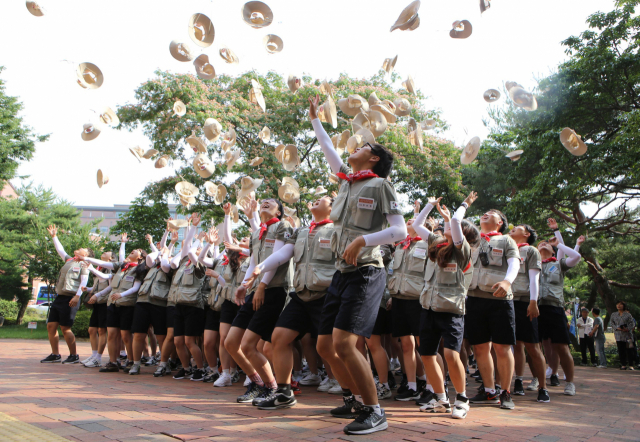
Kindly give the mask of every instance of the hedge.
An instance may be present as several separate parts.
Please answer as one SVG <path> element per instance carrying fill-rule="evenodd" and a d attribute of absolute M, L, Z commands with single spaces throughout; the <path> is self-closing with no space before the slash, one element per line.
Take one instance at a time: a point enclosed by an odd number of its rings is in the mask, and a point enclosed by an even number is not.
<path fill-rule="evenodd" d="M 77 312 L 74 323 L 72 327 L 72 331 L 76 337 L 87 338 L 89 337 L 88 329 L 89 327 L 89 321 L 91 316 L 92 310 L 82 309 Z"/>
<path fill-rule="evenodd" d="M 11 301 L 0 299 L 0 315 L 6 318 L 10 318 L 15 319 L 17 318 L 19 312 L 20 306 L 16 301 Z"/>

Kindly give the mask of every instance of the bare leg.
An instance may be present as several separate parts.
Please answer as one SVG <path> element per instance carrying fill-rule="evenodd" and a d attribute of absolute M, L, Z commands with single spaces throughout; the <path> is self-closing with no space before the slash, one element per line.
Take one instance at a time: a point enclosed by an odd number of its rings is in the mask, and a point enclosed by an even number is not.
<path fill-rule="evenodd" d="M 185 343 L 191 354 L 198 369 L 204 369 L 203 362 L 203 355 L 200 347 L 197 342 L 198 337 L 188 336 L 184 336 Z"/>
<path fill-rule="evenodd" d="M 97 350 L 99 355 L 102 355 L 104 351 L 107 341 L 107 328 L 98 328 L 99 337 L 98 346 Z"/>
<path fill-rule="evenodd" d="M 566 344 L 553 344 L 554 352 L 557 356 L 564 372 L 567 382 L 573 382 L 574 378 L 574 362 L 570 352 L 569 346 Z"/>
<path fill-rule="evenodd" d="M 48 338 L 52 349 L 52 354 L 59 355 L 59 340 L 58 329 L 59 323 L 55 322 L 48 322 L 47 325 Z"/>
<path fill-rule="evenodd" d="M 385 384 L 388 382 L 388 357 L 381 343 L 381 335 L 373 335 L 368 339 L 366 339 L 367 345 L 371 353 L 374 365 L 378 374 L 379 380 L 380 383 Z"/>
<path fill-rule="evenodd" d="M 316 349 L 316 339 L 312 338 L 310 333 L 307 333 L 300 341 L 305 358 L 309 366 L 310 372 L 317 375 L 318 373 L 318 355 Z"/>
<path fill-rule="evenodd" d="M 359 336 L 339 329 L 334 328 L 333 333 L 334 346 L 339 357 L 344 363 L 360 393 L 362 397 L 364 405 L 378 405 L 377 393 L 372 373 L 366 360 L 363 355 L 357 347 Z"/>
<path fill-rule="evenodd" d="M 167 334 L 164 340 L 161 351 L 161 362 L 166 363 L 169 359 L 171 355 L 175 350 L 174 335 L 174 328 L 167 328 Z"/>
<path fill-rule="evenodd" d="M 491 354 L 491 342 L 474 345 L 474 351 L 479 370 L 482 378 L 485 390 L 495 389 L 494 374 L 494 363 Z"/>
<path fill-rule="evenodd" d="M 150 352 L 151 356 L 155 356 L 157 352 L 158 345 L 158 341 L 152 326 L 150 326 L 147 332 L 148 339 L 150 348 Z"/>
<path fill-rule="evenodd" d="M 189 354 L 185 345 L 185 336 L 175 336 L 174 339 L 175 346 L 182 365 L 186 370 L 190 364 L 190 358 Z"/>
<path fill-rule="evenodd" d="M 331 371 L 342 388 L 351 390 L 355 394 L 360 394 L 357 386 L 353 380 L 342 359 L 338 356 L 333 343 L 333 335 L 319 335 L 318 337 L 317 350 L 319 354 L 331 368 Z"/>
<path fill-rule="evenodd" d="M 415 351 L 415 338 L 411 335 L 399 337 L 401 344 L 404 363 L 405 372 L 407 376 L 408 382 L 416 382 L 416 371 L 417 367 Z"/>
<path fill-rule="evenodd" d="M 76 342 L 75 337 L 71 329 L 71 327 L 64 326 L 60 326 L 61 329 L 65 340 L 67 345 L 69 349 L 70 355 L 77 355 Z"/>
<path fill-rule="evenodd" d="M 120 340 L 119 341 L 120 333 L 120 329 L 115 327 L 109 327 L 108 329 L 107 344 L 109 356 L 109 361 L 115 364 L 118 358 L 119 354 Z"/>
<path fill-rule="evenodd" d="M 129 358 L 130 361 L 133 356 L 132 335 L 130 331 L 126 330 L 121 330 L 121 337 L 126 349 L 128 360 Z"/>
<path fill-rule="evenodd" d="M 539 388 L 546 389 L 545 368 L 546 369 L 544 358 L 540 349 L 539 344 L 528 343 L 524 343 L 530 360 L 530 365 L 533 376 L 537 378 L 539 383 Z M 524 366 L 522 367 L 523 371 L 521 372 L 522 374 L 524 370 Z"/>
<path fill-rule="evenodd" d="M 231 327 L 224 342 L 225 347 L 230 355 L 248 376 L 256 373 L 256 370 L 242 351 L 241 346 L 243 335 L 245 334 L 245 330 L 237 327 Z"/>
<path fill-rule="evenodd" d="M 449 368 L 449 373 L 451 380 L 455 388 L 456 392 L 461 393 L 466 391 L 464 366 L 463 365 L 460 358 L 460 354 L 454 350 L 449 349 L 445 347 L 445 359 L 447 359 L 447 364 Z"/>
<path fill-rule="evenodd" d="M 218 355 L 218 342 L 219 332 L 211 330 L 204 330 L 204 353 L 207 361 L 210 367 L 214 367 L 217 363 Z"/>
<path fill-rule="evenodd" d="M 99 342 L 98 329 L 97 327 L 89 327 L 88 330 L 90 338 L 90 343 L 92 351 L 97 351 L 98 349 Z"/>
<path fill-rule="evenodd" d="M 502 388 L 506 390 L 510 390 L 511 380 L 514 370 L 514 358 L 511 349 L 511 345 L 497 344 L 494 343 L 493 345 L 497 358 L 498 371 Z"/>
<path fill-rule="evenodd" d="M 440 394 L 445 393 L 444 384 L 444 379 L 442 371 L 440 366 L 437 362 L 436 355 L 422 355 L 421 358 L 424 365 L 427 376 L 433 388 L 434 392 Z"/>
<path fill-rule="evenodd" d="M 241 343 L 241 351 L 246 357 L 262 379 L 265 384 L 272 383 L 275 379 L 268 361 L 264 354 L 258 351 L 258 344 L 261 339 L 261 336 L 249 330 L 245 330 Z"/>
<path fill-rule="evenodd" d="M 220 355 L 219 355 L 222 367 L 222 369 L 230 369 L 232 362 L 235 366 L 235 363 L 231 357 L 224 344 L 230 329 L 231 325 L 227 323 L 220 322 L 220 344 L 219 349 Z"/>
<path fill-rule="evenodd" d="M 293 355 L 293 349 L 292 344 L 299 334 L 297 331 L 281 327 L 276 327 L 273 333 L 272 339 L 273 355 L 273 361 L 276 380 L 278 384 L 291 384 L 291 376 L 294 364 Z"/>
<path fill-rule="evenodd" d="M 133 333 L 133 342 L 132 346 L 133 350 L 131 356 L 132 360 L 135 362 L 140 361 L 143 353 L 143 350 L 146 344 L 145 339 L 146 341 L 147 333 Z"/>

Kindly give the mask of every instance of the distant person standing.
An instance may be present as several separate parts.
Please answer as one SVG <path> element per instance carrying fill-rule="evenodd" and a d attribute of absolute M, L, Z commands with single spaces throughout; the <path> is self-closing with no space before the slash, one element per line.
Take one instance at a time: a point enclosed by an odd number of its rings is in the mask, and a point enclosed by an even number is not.
<path fill-rule="evenodd" d="M 606 368 L 607 364 L 607 361 L 605 353 L 605 343 L 606 341 L 604 325 L 602 318 L 600 316 L 600 309 L 596 307 L 592 308 L 593 322 L 593 328 L 591 332 L 591 337 L 594 339 L 596 351 L 598 355 L 599 361 L 598 368 Z"/>
<path fill-rule="evenodd" d="M 592 365 L 596 367 L 596 358 L 595 354 L 594 341 L 591 335 L 593 328 L 594 320 L 588 316 L 589 312 L 584 306 L 581 310 L 581 316 L 575 321 L 578 328 L 580 346 L 582 357 L 582 365 L 588 365 L 587 354 L 587 348 L 589 351 Z"/>
<path fill-rule="evenodd" d="M 627 309 L 627 304 L 623 301 L 619 301 L 616 305 L 617 311 L 611 315 L 610 324 L 613 329 L 619 355 L 621 365 L 620 370 L 627 370 L 629 357 L 634 349 L 631 330 L 633 330 L 633 319 L 630 313 Z M 628 367 L 632 369 L 634 367 Z"/>

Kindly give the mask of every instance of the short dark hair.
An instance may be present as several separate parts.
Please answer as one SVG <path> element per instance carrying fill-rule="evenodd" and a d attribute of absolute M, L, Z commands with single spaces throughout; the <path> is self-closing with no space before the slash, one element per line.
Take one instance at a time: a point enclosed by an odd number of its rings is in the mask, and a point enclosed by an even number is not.
<path fill-rule="evenodd" d="M 593 307 L 592 310 L 593 314 L 598 315 L 600 314 L 600 309 L 596 307 Z"/>
<path fill-rule="evenodd" d="M 618 304 L 622 304 L 625 311 L 626 309 L 627 311 L 627 306 L 626 302 L 622 301 L 623 300 L 619 300 L 616 302 L 616 306 Z"/>
<path fill-rule="evenodd" d="M 372 155 L 373 154 L 381 159 L 377 163 L 372 170 L 376 174 L 380 177 L 387 178 L 391 174 L 393 166 L 394 156 L 392 152 L 388 149 L 382 145 L 377 143 L 370 143 Z"/>
<path fill-rule="evenodd" d="M 507 229 L 508 223 L 506 216 L 500 211 L 496 209 L 492 209 L 488 211 L 491 212 L 498 214 L 502 221 L 502 224 L 498 231 L 499 233 L 503 233 Z"/>
<path fill-rule="evenodd" d="M 530 246 L 531 245 L 535 243 L 537 239 L 537 234 L 536 230 L 531 227 L 530 225 L 526 224 L 521 224 L 522 227 L 529 233 L 529 237 L 527 238 L 527 242 Z"/>

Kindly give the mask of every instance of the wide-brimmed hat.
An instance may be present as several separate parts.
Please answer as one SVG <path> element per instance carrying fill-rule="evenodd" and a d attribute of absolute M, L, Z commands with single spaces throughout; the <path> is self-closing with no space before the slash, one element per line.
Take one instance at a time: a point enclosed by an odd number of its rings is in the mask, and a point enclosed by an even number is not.
<path fill-rule="evenodd" d="M 422 148 L 423 147 L 423 143 L 422 130 L 421 125 L 416 124 L 415 128 L 409 133 L 409 138 L 412 145 Z"/>
<path fill-rule="evenodd" d="M 205 188 L 206 194 L 214 198 L 214 204 L 218 205 L 222 203 L 227 195 L 227 191 L 226 187 L 222 184 L 217 185 L 210 181 L 206 181 L 205 184 Z"/>
<path fill-rule="evenodd" d="M 395 114 L 395 110 L 396 108 L 394 104 L 388 100 L 384 100 L 378 104 L 375 104 L 370 107 L 371 111 L 376 111 L 382 113 L 386 120 L 388 124 L 394 123 L 398 120 Z"/>
<path fill-rule="evenodd" d="M 506 155 L 505 156 L 515 162 L 519 160 L 524 151 L 522 150 L 515 150 L 510 152 Z"/>
<path fill-rule="evenodd" d="M 235 164 L 240 157 L 241 153 L 239 149 L 236 149 L 232 151 L 230 150 L 226 152 L 225 153 L 225 163 L 227 167 L 227 169 L 231 169 Z"/>
<path fill-rule="evenodd" d="M 333 99 L 329 95 L 326 101 L 320 107 L 318 113 L 319 117 L 322 113 L 323 117 L 321 120 L 326 122 L 330 124 L 333 128 L 337 128 L 337 110 L 336 105 Z"/>
<path fill-rule="evenodd" d="M 269 6 L 262 2 L 258 1 L 251 1 L 244 4 L 242 11 L 243 20 L 252 27 L 257 29 L 269 26 L 273 20 L 273 13 Z"/>
<path fill-rule="evenodd" d="M 264 162 L 264 158 L 260 157 L 255 157 L 250 161 L 249 165 L 253 167 L 257 167 L 258 166 Z"/>
<path fill-rule="evenodd" d="M 279 162 L 282 162 L 283 160 L 285 145 L 283 144 L 279 144 L 276 148 L 274 154 L 276 158 Z"/>
<path fill-rule="evenodd" d="M 158 169 L 165 167 L 166 167 L 170 158 L 168 155 L 163 155 L 157 159 L 154 166 Z"/>
<path fill-rule="evenodd" d="M 495 89 L 488 89 L 488 90 L 484 92 L 483 97 L 485 101 L 491 103 L 496 101 L 500 99 L 501 95 L 499 91 Z"/>
<path fill-rule="evenodd" d="M 109 182 L 109 177 L 105 174 L 103 173 L 101 169 L 100 168 L 97 172 L 97 183 L 99 188 L 101 188 L 101 187 Z"/>
<path fill-rule="evenodd" d="M 273 34 L 267 34 L 263 39 L 263 44 L 268 53 L 273 54 L 281 52 L 283 48 L 283 43 L 282 39 L 278 36 Z"/>
<path fill-rule="evenodd" d="M 398 58 L 397 54 L 394 58 L 386 58 L 383 63 L 382 68 L 388 74 L 389 74 L 393 71 Z"/>
<path fill-rule="evenodd" d="M 490 8 L 490 0 L 480 0 L 480 10 L 481 14 Z"/>
<path fill-rule="evenodd" d="M 332 173 L 329 174 L 329 179 L 330 183 L 337 184 L 339 184 L 340 180 L 338 176 Z"/>
<path fill-rule="evenodd" d="M 295 208 L 291 208 L 285 205 L 283 205 L 284 212 L 284 216 L 286 217 L 290 217 L 292 218 L 294 222 L 294 226 L 292 226 L 298 228 L 302 225 L 297 215 L 297 211 Z"/>
<path fill-rule="evenodd" d="M 185 141 L 189 144 L 196 153 L 207 153 L 207 148 L 205 143 L 199 137 L 195 136 L 195 132 L 191 132 L 193 133 L 188 137 L 187 137 Z"/>
<path fill-rule="evenodd" d="M 420 0 L 415 0 L 406 7 L 405 7 L 396 21 L 389 31 L 392 32 L 397 29 L 404 30 L 415 30 L 419 26 L 420 20 L 418 15 L 418 11 L 420 7 Z"/>
<path fill-rule="evenodd" d="M 369 110 L 369 106 L 368 102 L 364 98 L 357 94 L 351 94 L 347 98 L 343 98 L 338 101 L 338 105 L 341 111 L 347 115 L 354 117 L 362 110 L 367 111 Z"/>
<path fill-rule="evenodd" d="M 410 114 L 411 112 L 412 106 L 408 99 L 403 98 L 399 98 L 394 101 L 394 104 L 396 108 L 394 113 L 398 116 L 406 116 Z"/>
<path fill-rule="evenodd" d="M 188 208 L 188 207 L 196 202 L 196 198 L 194 197 L 184 197 L 180 196 L 179 199 L 180 202 L 183 206 Z"/>
<path fill-rule="evenodd" d="M 180 181 L 175 186 L 175 190 L 179 197 L 184 198 L 188 198 L 195 197 L 199 195 L 199 189 L 194 185 L 186 181 Z"/>
<path fill-rule="evenodd" d="M 366 143 L 375 143 L 375 138 L 372 133 L 369 129 L 363 127 L 358 130 L 354 135 L 350 137 L 347 143 L 347 152 L 352 153 L 356 150 L 354 149 L 361 147 Z"/>
<path fill-rule="evenodd" d="M 42 7 L 36 2 L 32 1 L 26 1 L 26 6 L 28 10 L 31 14 L 35 16 L 40 17 L 44 15 L 44 11 Z"/>
<path fill-rule="evenodd" d="M 249 92 L 249 97 L 251 102 L 259 105 L 263 112 L 267 111 L 266 110 L 266 105 L 264 97 L 262 91 L 263 88 L 257 80 L 251 79 L 252 86 Z"/>
<path fill-rule="evenodd" d="M 175 220 L 170 220 L 167 222 L 169 226 L 170 229 L 177 230 L 181 228 L 184 228 L 189 226 L 188 221 L 185 219 L 173 219 Z"/>
<path fill-rule="evenodd" d="M 435 128 L 436 126 L 436 120 L 434 119 L 428 119 L 422 122 L 421 121 L 421 126 L 422 130 L 431 130 Z"/>
<path fill-rule="evenodd" d="M 339 134 L 334 135 L 331 139 L 334 147 L 338 155 L 342 155 L 346 149 L 348 140 L 350 137 L 350 132 L 348 129 Z"/>
<path fill-rule="evenodd" d="M 197 76 L 201 79 L 205 80 L 209 80 L 215 78 L 216 76 L 215 68 L 213 66 L 209 61 L 209 58 L 206 54 L 202 54 L 194 60 L 194 64 Z"/>
<path fill-rule="evenodd" d="M 279 186 L 278 193 L 279 196 L 282 201 L 290 204 L 294 204 L 300 200 L 300 189 L 298 183 L 294 179 L 289 177 L 284 177 L 281 185 Z"/>
<path fill-rule="evenodd" d="M 180 117 L 185 115 L 186 113 L 186 106 L 181 100 L 177 100 L 174 104 L 173 106 L 174 114 L 172 115 L 176 115 Z"/>
<path fill-rule="evenodd" d="M 232 204 L 230 208 L 230 217 L 233 223 L 238 223 L 239 221 L 239 216 L 238 207 L 236 204 Z"/>
<path fill-rule="evenodd" d="M 452 24 L 452 28 L 450 32 L 450 37 L 456 39 L 465 39 L 469 37 L 472 33 L 472 27 L 471 23 L 467 20 L 457 20 Z"/>
<path fill-rule="evenodd" d="M 193 60 L 195 57 L 195 53 L 191 50 L 190 46 L 186 43 L 174 40 L 170 44 L 170 52 L 173 57 L 177 60 L 181 62 L 187 62 Z"/>
<path fill-rule="evenodd" d="M 320 185 L 315 188 L 313 193 L 315 197 L 316 196 L 322 195 L 326 193 L 327 193 L 327 189 L 323 187 L 325 186 Z"/>
<path fill-rule="evenodd" d="M 319 87 L 320 92 L 324 94 L 333 98 L 334 86 L 325 79 L 321 83 Z"/>
<path fill-rule="evenodd" d="M 120 122 L 118 117 L 114 111 L 110 107 L 106 106 L 99 114 L 99 119 L 101 123 L 106 125 L 117 126 Z"/>
<path fill-rule="evenodd" d="M 372 133 L 375 138 L 383 134 L 387 130 L 388 123 L 385 117 L 380 111 L 371 110 L 367 112 L 362 112 L 355 117 L 353 121 L 353 126 L 354 132 L 357 132 L 356 127 L 363 127 L 369 129 Z"/>
<path fill-rule="evenodd" d="M 150 159 L 154 156 L 160 152 L 156 149 L 150 148 L 142 155 L 142 158 L 146 159 Z"/>
<path fill-rule="evenodd" d="M 271 137 L 271 133 L 270 129 L 266 126 L 259 132 L 258 136 L 261 140 L 265 144 L 269 142 Z"/>
<path fill-rule="evenodd" d="M 201 13 L 196 13 L 191 16 L 189 20 L 188 31 L 191 40 L 197 45 L 201 47 L 208 47 L 214 42 L 215 32 L 213 24 L 207 16 Z"/>
<path fill-rule="evenodd" d="M 377 96 L 375 92 L 372 92 L 367 100 L 370 107 L 374 105 L 380 104 L 383 102 Z"/>
<path fill-rule="evenodd" d="M 508 88 L 509 95 L 514 104 L 518 107 L 520 107 L 528 111 L 535 111 L 537 108 L 537 101 L 534 95 L 526 90 L 518 84 L 514 85 L 511 82 L 511 87 Z"/>
<path fill-rule="evenodd" d="M 299 88 L 303 86 L 303 81 L 302 79 L 298 77 L 293 75 L 289 75 L 287 83 L 288 87 L 291 92 L 295 94 Z"/>
<path fill-rule="evenodd" d="M 84 62 L 79 64 L 76 70 L 77 80 L 78 84 L 82 87 L 88 89 L 98 89 L 103 84 L 104 78 L 102 71 L 94 64 L 88 62 Z"/>
<path fill-rule="evenodd" d="M 140 164 L 141 162 L 142 156 L 144 155 L 144 151 L 141 147 L 137 146 L 133 147 L 130 147 L 129 150 L 133 156 L 137 159 Z"/>
<path fill-rule="evenodd" d="M 83 125 L 83 130 L 81 134 L 81 138 L 85 141 L 90 141 L 95 139 L 100 135 L 101 131 L 99 127 L 99 126 L 89 123 Z"/>
<path fill-rule="evenodd" d="M 230 64 L 235 64 L 239 63 L 239 59 L 235 53 L 232 50 L 225 46 L 224 46 L 219 49 L 219 54 L 224 61 Z"/>
<path fill-rule="evenodd" d="M 416 93 L 415 87 L 415 83 L 411 75 L 409 75 L 407 79 L 402 84 L 405 89 L 410 93 L 415 95 Z"/>
<path fill-rule="evenodd" d="M 193 168 L 200 177 L 205 178 L 209 178 L 213 174 L 215 170 L 215 166 L 213 162 L 209 159 L 207 155 L 203 153 L 198 153 L 195 157 L 192 163 Z"/>
<path fill-rule="evenodd" d="M 461 154 L 460 160 L 462 164 L 467 165 L 474 161 L 477 156 L 479 152 L 480 146 L 480 138 L 476 136 L 471 139 L 467 144 L 463 150 Z"/>
<path fill-rule="evenodd" d="M 296 145 L 287 145 L 284 149 L 282 158 L 282 162 L 284 169 L 288 171 L 292 171 L 296 169 L 300 164 L 300 159 L 298 155 L 298 151 Z"/>
<path fill-rule="evenodd" d="M 208 140 L 213 142 L 217 140 L 221 135 L 222 126 L 216 119 L 212 118 L 207 118 L 204 125 L 203 129 L 205 135 Z"/>
<path fill-rule="evenodd" d="M 227 152 L 232 147 L 236 144 L 236 134 L 235 129 L 231 127 L 223 136 L 223 140 L 221 144 L 221 147 L 224 152 Z"/>
<path fill-rule="evenodd" d="M 249 176 L 243 176 L 240 183 L 241 187 L 237 194 L 237 203 L 239 204 L 246 197 L 250 196 L 251 193 L 256 191 L 263 183 L 263 179 L 253 178 Z"/>
<path fill-rule="evenodd" d="M 560 140 L 564 147 L 572 154 L 576 156 L 580 156 L 585 154 L 587 150 L 587 145 L 583 141 L 580 135 L 577 134 L 573 129 L 569 128 L 564 128 L 560 134 Z"/>

